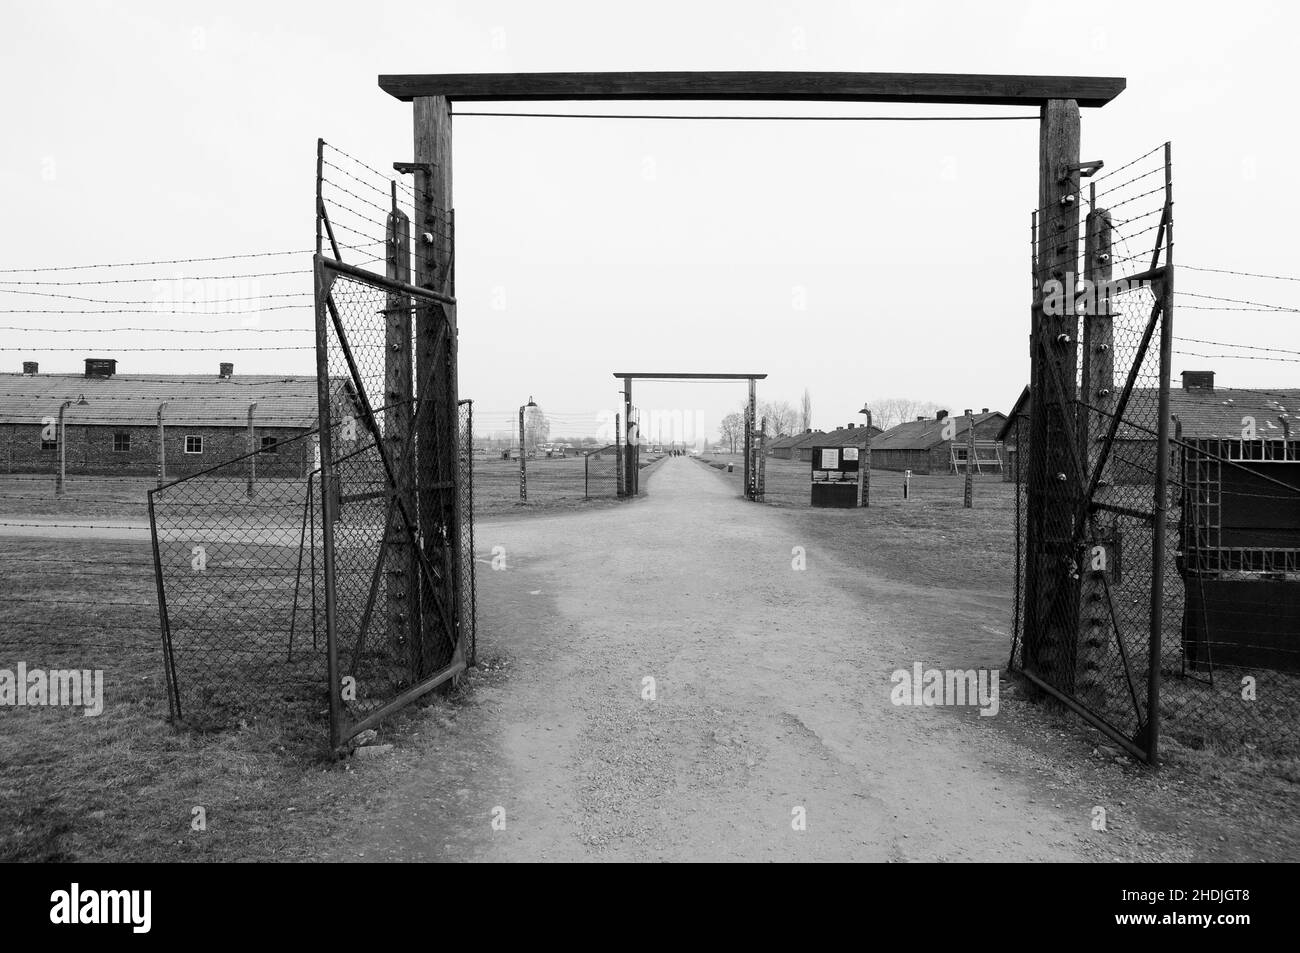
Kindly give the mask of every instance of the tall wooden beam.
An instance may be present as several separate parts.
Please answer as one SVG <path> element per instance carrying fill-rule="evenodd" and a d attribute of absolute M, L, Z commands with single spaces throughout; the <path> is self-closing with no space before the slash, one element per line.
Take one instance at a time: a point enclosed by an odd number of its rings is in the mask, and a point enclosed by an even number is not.
<path fill-rule="evenodd" d="M 623 433 L 620 438 L 623 445 L 624 487 L 626 496 L 635 496 L 637 492 L 638 455 L 635 444 L 639 439 L 639 433 L 634 440 L 634 427 L 632 413 L 632 378 L 626 375 L 623 379 L 624 410 L 623 419 Z"/>
<path fill-rule="evenodd" d="M 1124 78 L 1026 75 L 868 72 L 697 71 L 689 72 L 575 72 L 420 74 L 380 75 L 379 86 L 403 102 L 424 97 L 444 97 L 452 101 L 697 100 L 892 102 L 989 105 L 1041 106 L 1052 100 L 1071 100 L 1084 107 L 1102 107 L 1126 88 Z"/>
<path fill-rule="evenodd" d="M 768 378 L 766 373 L 750 374 L 735 374 L 727 373 L 721 374 L 699 373 L 670 373 L 664 372 L 648 373 L 614 372 L 613 376 L 617 378 L 630 378 L 672 380 L 759 380 Z"/>
<path fill-rule="evenodd" d="M 417 434 L 417 491 L 420 533 L 429 560 L 442 576 L 440 597 L 454 618 L 460 619 L 458 555 L 453 545 L 458 540 L 459 512 L 457 449 L 457 336 L 455 308 L 444 304 L 421 307 L 416 312 L 416 349 L 417 412 L 423 412 Z M 452 126 L 450 102 L 446 97 L 433 95 L 414 98 L 414 159 L 416 164 L 414 214 L 414 284 L 449 294 L 452 290 Z M 437 613 L 425 612 L 420 675 L 429 675 L 438 661 L 429 654 L 441 636 L 429 628 L 437 623 Z"/>
<path fill-rule="evenodd" d="M 753 453 L 754 449 L 754 430 L 756 423 L 756 392 L 755 381 L 751 378 L 748 382 L 748 392 L 745 415 L 744 444 L 744 467 L 743 478 L 744 494 L 746 498 L 751 500 L 755 499 L 755 478 Z"/>
<path fill-rule="evenodd" d="M 385 391 L 382 402 L 385 440 L 399 482 L 395 490 L 407 512 L 418 513 L 414 460 L 403 453 L 413 417 L 413 368 L 411 298 L 398 292 L 387 296 L 385 319 Z M 388 550 L 386 562 L 387 630 L 391 646 L 420 645 L 419 562 L 400 519 L 389 518 L 386 543 Z M 386 276 L 396 281 L 410 284 L 410 219 L 398 207 L 394 197 L 386 223 Z"/>
<path fill-rule="evenodd" d="M 1065 693 L 1073 692 L 1079 616 L 1079 568 L 1073 538 L 1073 522 L 1081 492 L 1082 475 L 1077 472 L 1072 422 L 1077 395 L 1077 323 L 1073 308 L 1047 307 L 1049 282 L 1060 282 L 1065 291 L 1054 300 L 1072 299 L 1078 268 L 1080 121 L 1078 103 L 1068 100 L 1053 100 L 1042 106 L 1040 126 L 1040 183 L 1037 222 L 1037 267 L 1031 319 L 1031 403 L 1027 514 L 1025 667 Z"/>
<path fill-rule="evenodd" d="M 1088 282 L 1083 327 L 1081 378 L 1084 404 L 1078 416 L 1080 456 L 1091 467 L 1115 406 L 1113 318 L 1107 286 L 1112 276 L 1112 229 L 1110 212 L 1092 206 L 1085 223 L 1084 279 Z M 1076 691 L 1081 699 L 1096 703 L 1104 689 L 1106 656 L 1118 637 L 1113 625 L 1107 578 L 1114 579 L 1113 570 L 1118 554 L 1115 549 L 1117 524 L 1115 517 L 1100 513 L 1092 519 L 1091 544 L 1104 547 L 1105 565 L 1101 570 L 1093 567 L 1090 559 L 1081 574 L 1081 630 Z M 1092 498 L 1098 502 L 1107 502 L 1113 494 L 1108 463 Z"/>

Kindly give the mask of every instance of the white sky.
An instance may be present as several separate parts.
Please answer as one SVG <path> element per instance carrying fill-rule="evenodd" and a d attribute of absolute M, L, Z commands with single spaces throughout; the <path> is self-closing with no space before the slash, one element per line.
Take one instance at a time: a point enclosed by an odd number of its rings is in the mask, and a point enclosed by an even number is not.
<path fill-rule="evenodd" d="M 1275 3 L 704 3 L 654 3 L 7 3 L 0 39 L 0 268 L 20 268 L 309 248 L 313 240 L 314 150 L 317 135 L 380 169 L 411 156 L 411 108 L 377 89 L 378 73 L 540 70 L 779 69 L 1125 75 L 1129 88 L 1108 108 L 1083 111 L 1083 157 L 1117 165 L 1173 139 L 1178 262 L 1282 275 L 1300 273 L 1289 225 L 1296 218 L 1294 56 L 1300 6 Z M 731 123 L 460 118 L 454 126 L 462 396 L 475 398 L 480 431 L 500 425 L 532 394 L 564 433 L 585 427 L 618 402 L 613 370 L 766 371 L 759 395 L 795 403 L 808 386 L 818 427 L 846 424 L 868 397 L 908 396 L 946 406 L 1007 409 L 1027 380 L 1029 212 L 1036 204 L 1036 123 Z M 84 355 L 118 356 L 120 372 L 205 371 L 230 358 L 239 372 L 311 372 L 311 351 L 126 353 L 112 347 L 311 344 L 305 334 L 59 334 L 1 331 L 0 368 L 39 359 L 43 371 L 79 371 Z M 873 105 L 525 104 L 521 110 L 1009 115 L 1027 109 Z M 1293 314 L 1179 311 L 1180 336 L 1300 350 Z M 679 409 L 716 437 L 716 419 L 740 403 L 745 385 L 644 385 L 636 395 L 643 408 Z M 2 325 L 57 328 L 152 326 L 230 327 L 238 318 L 4 314 Z M 1300 306 L 1300 284 L 1180 271 L 1178 289 Z M 1174 368 L 1213 366 L 1222 385 L 1295 386 L 1294 362 L 1177 358 Z M 302 276 L 260 280 L 258 294 L 310 290 L 309 259 L 301 257 L 182 272 L 189 276 L 301 266 Z M 102 306 L 2 293 L 3 309 Z M 262 315 L 262 327 L 308 327 L 307 309 Z M 105 297 L 155 297 L 147 283 L 90 288 Z M 112 275 L 175 276 L 178 266 Z"/>

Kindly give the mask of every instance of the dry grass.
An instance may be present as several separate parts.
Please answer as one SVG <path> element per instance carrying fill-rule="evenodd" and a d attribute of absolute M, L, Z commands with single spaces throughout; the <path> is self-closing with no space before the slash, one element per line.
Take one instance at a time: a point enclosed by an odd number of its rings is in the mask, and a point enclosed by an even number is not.
<path fill-rule="evenodd" d="M 351 774 L 325 758 L 325 722 L 305 716 L 248 721 L 238 730 L 209 734 L 175 731 L 169 724 L 151 562 L 146 543 L 4 539 L 0 563 L 0 667 L 103 669 L 105 703 L 102 715 L 87 718 L 80 709 L 33 707 L 0 709 L 0 860 L 51 861 L 126 859 L 135 861 L 289 859 L 310 850 L 310 832 L 328 823 L 335 801 L 352 783 Z M 207 831 L 191 829 L 193 807 L 206 810 Z"/>

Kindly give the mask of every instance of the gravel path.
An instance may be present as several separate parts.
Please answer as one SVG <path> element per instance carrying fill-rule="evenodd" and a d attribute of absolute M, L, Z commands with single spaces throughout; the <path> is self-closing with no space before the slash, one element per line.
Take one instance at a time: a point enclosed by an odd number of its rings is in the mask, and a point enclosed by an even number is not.
<path fill-rule="evenodd" d="M 890 704 L 890 673 L 922 660 L 931 616 L 947 612 L 935 590 L 904 587 L 807 551 L 807 570 L 792 570 L 795 524 L 774 510 L 744 502 L 722 477 L 689 458 L 670 458 L 649 475 L 646 498 L 613 509 L 479 524 L 481 656 L 486 663 L 466 706 L 434 706 L 416 733 L 417 751 L 398 752 L 398 766 L 358 765 L 357 770 L 394 770 L 394 785 L 324 852 L 331 858 L 377 860 L 1087 860 L 1088 818 L 1076 805 L 1062 806 L 1004 766 L 1017 755 L 1014 744 L 950 711 Z M 504 547 L 507 569 L 491 570 L 492 547 Z M 646 677 L 655 679 L 655 700 L 643 698 Z"/>

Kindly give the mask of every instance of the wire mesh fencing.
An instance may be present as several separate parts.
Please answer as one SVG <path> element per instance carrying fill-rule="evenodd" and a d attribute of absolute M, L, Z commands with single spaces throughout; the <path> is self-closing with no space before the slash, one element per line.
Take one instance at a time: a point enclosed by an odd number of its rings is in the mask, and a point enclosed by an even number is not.
<path fill-rule="evenodd" d="M 459 403 L 458 425 L 459 429 L 459 468 L 457 486 L 459 497 L 458 510 L 461 516 L 459 564 L 460 568 L 459 609 L 460 639 L 465 651 L 466 663 L 472 667 L 477 662 L 477 610 L 474 520 L 474 468 L 473 401 L 462 399 Z"/>
<path fill-rule="evenodd" d="M 1140 273 L 1169 262 L 1172 221 L 1166 148 L 1099 178 L 1052 209 L 1039 209 L 1035 216 L 1034 270 L 1038 284 L 1033 338 L 1034 358 L 1027 424 L 1016 428 L 1024 498 L 1017 505 L 1019 585 L 1012 665 L 1050 693 L 1065 701 L 1138 757 L 1154 761 L 1158 740 L 1159 654 L 1166 613 L 1166 516 L 1169 506 L 1167 434 L 1160 424 L 1168 398 L 1169 367 L 1165 344 L 1171 329 L 1171 273 Z M 1137 254 L 1115 255 L 1116 206 L 1125 206 L 1131 223 L 1160 222 Z M 1080 249 L 1074 261 L 1059 259 L 1074 241 Z"/>
<path fill-rule="evenodd" d="M 1300 654 L 1292 635 L 1300 627 L 1300 507 L 1300 447 L 1291 442 L 1286 396 L 1220 389 L 1189 371 L 1177 390 L 1170 381 L 1173 345 L 1172 176 L 1167 145 L 1121 167 L 1076 193 L 1082 206 L 1076 313 L 1057 339 L 1039 341 L 1044 348 L 1072 349 L 1072 380 L 1063 380 L 1048 360 L 1032 387 L 1028 408 L 1010 424 L 1016 459 L 1017 587 L 1011 667 L 1027 673 L 1139 757 L 1155 761 L 1161 739 L 1187 747 L 1245 747 L 1274 754 L 1294 754 L 1300 741 Z"/>
<path fill-rule="evenodd" d="M 194 725 L 221 724 L 302 701 L 313 715 L 328 715 L 331 747 L 337 751 L 355 735 L 463 671 L 474 654 L 473 480 L 472 410 L 469 402 L 450 399 L 455 392 L 454 297 L 407 282 L 412 259 L 425 269 L 430 250 L 410 251 L 408 208 L 418 200 L 414 191 L 322 142 L 318 151 L 318 252 L 313 260 L 316 322 L 316 429 L 156 489 L 149 496 L 168 688 L 174 716 Z M 305 479 L 287 479 L 267 454 L 284 459 L 286 444 L 309 440 L 294 458 L 318 463 L 318 471 Z M 438 252 L 450 252 L 449 216 L 438 216 Z M 365 268 L 384 260 L 388 276 Z M 423 202 L 421 212 L 443 212 Z M 326 237 L 331 257 L 320 253 Z"/>
<path fill-rule="evenodd" d="M 421 511 L 437 505 L 440 464 L 459 466 L 457 435 L 434 428 L 432 445 L 422 449 L 430 465 L 416 465 L 414 437 L 434 401 L 425 400 L 409 415 L 410 402 L 376 406 L 370 395 L 388 393 L 389 350 L 386 344 L 393 322 L 410 322 L 404 338 L 413 340 L 415 308 L 395 306 L 393 288 L 375 279 L 348 273 L 330 273 L 334 265 L 321 261 L 327 284 L 322 290 L 325 357 L 322 379 L 327 380 L 329 429 L 322 469 L 329 496 L 325 499 L 327 588 L 333 592 L 327 629 L 336 646 L 341 707 L 334 712 L 336 745 L 404 703 L 413 689 L 448 671 L 457 653 L 458 527 L 434 521 L 433 536 L 423 531 Z"/>
<path fill-rule="evenodd" d="M 221 727 L 293 708 L 320 713 L 325 707 L 325 643 L 322 625 L 319 486 L 314 477 L 249 481 L 250 455 L 225 462 L 201 473 L 149 491 L 148 497 L 164 643 L 164 659 L 171 715 L 199 728 Z M 307 433 L 296 439 L 311 447 L 315 434 Z"/>
<path fill-rule="evenodd" d="M 1177 522 L 1176 561 L 1170 583 L 1170 598 L 1180 625 L 1161 664 L 1165 672 L 1162 706 L 1170 732 L 1185 746 L 1246 745 L 1265 754 L 1292 755 L 1300 751 L 1300 650 L 1294 635 L 1300 628 L 1300 445 L 1283 433 L 1270 434 L 1264 424 L 1279 417 L 1266 417 L 1268 399 L 1218 393 L 1216 399 L 1233 401 L 1221 416 L 1225 431 L 1232 425 L 1251 436 L 1211 437 L 1188 435 L 1175 440 L 1176 484 L 1181 512 Z"/>
<path fill-rule="evenodd" d="M 620 461 L 619 446 L 612 444 L 597 449 L 586 451 L 584 458 L 584 499 L 608 498 L 617 498 L 619 494 L 619 473 Z"/>

